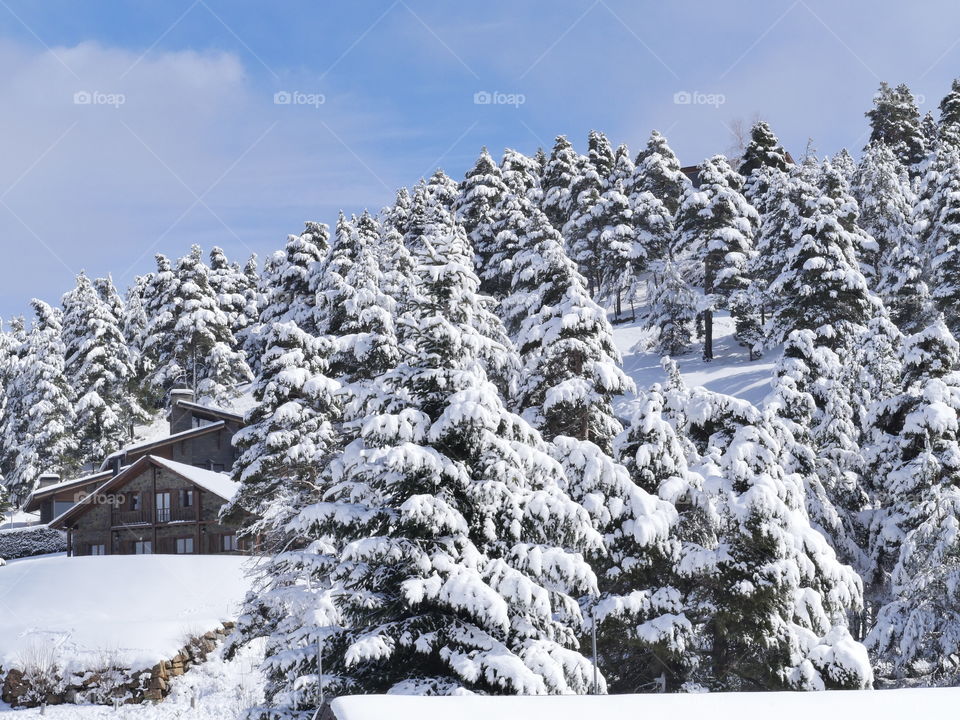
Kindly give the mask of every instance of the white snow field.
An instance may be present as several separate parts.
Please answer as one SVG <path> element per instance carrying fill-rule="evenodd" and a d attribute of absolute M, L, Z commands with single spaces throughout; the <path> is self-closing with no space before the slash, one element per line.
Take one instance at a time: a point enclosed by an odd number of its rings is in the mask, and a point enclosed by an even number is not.
<path fill-rule="evenodd" d="M 733 693 L 598 696 L 500 697 L 468 696 L 454 697 L 382 696 L 358 696 L 339 698 L 331 704 L 337 720 L 451 720 L 531 720 L 539 718 L 554 720 L 636 720 L 640 718 L 668 718 L 672 720 L 770 720 L 799 720 L 843 718 L 869 718 L 873 720 L 901 720 L 906 717 L 952 717 L 960 703 L 960 688 L 868 691 Z"/>
<path fill-rule="evenodd" d="M 739 344 L 733 336 L 734 322 L 726 313 L 718 313 L 714 319 L 714 359 L 708 363 L 702 360 L 702 345 L 696 342 L 688 353 L 673 357 L 688 387 L 703 386 L 713 391 L 734 396 L 758 405 L 768 393 L 775 364 L 781 354 L 780 347 L 769 350 L 760 358 L 750 361 L 747 349 Z M 624 371 L 634 380 L 638 390 L 646 390 L 652 384 L 665 382 L 666 376 L 661 366 L 661 355 L 644 350 L 649 332 L 644 330 L 641 321 L 613 324 L 614 341 L 623 358 Z M 633 398 L 621 398 L 617 405 L 618 415 L 629 416 L 627 409 Z"/>
<path fill-rule="evenodd" d="M 54 646 L 57 661 L 66 668 L 89 668 L 89 662 L 109 657 L 130 668 L 146 668 L 173 656 L 185 643 L 188 637 L 212 630 L 227 620 L 235 620 L 250 582 L 243 567 L 250 559 L 242 556 L 164 555 L 67 557 L 56 555 L 10 561 L 5 567 L 0 567 L 0 667 L 12 667 L 34 648 Z"/>

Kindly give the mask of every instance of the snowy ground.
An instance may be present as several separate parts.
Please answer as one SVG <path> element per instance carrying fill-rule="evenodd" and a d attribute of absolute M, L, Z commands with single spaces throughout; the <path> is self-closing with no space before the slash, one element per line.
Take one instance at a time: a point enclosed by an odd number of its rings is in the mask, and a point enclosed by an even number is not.
<path fill-rule="evenodd" d="M 250 584 L 243 569 L 249 559 L 241 556 L 179 556 L 173 555 L 72 557 L 59 555 L 15 560 L 0 568 L 0 665 L 6 668 L 17 665 L 24 654 L 41 647 L 55 646 L 58 661 L 69 670 L 75 662 L 80 669 L 106 657 L 131 668 L 150 667 L 160 660 L 172 657 L 190 637 L 217 628 L 223 621 L 236 619 L 239 606 Z"/>
<path fill-rule="evenodd" d="M 258 644 L 242 651 L 231 662 L 224 661 L 218 652 L 211 655 L 206 663 L 192 669 L 186 674 L 171 680 L 171 693 L 162 703 L 122 706 L 117 710 L 103 706 L 84 706 L 64 705 L 47 707 L 44 717 L 56 720 L 221 720 L 240 720 L 246 709 L 261 702 L 263 681 L 258 669 L 262 658 L 262 647 Z M 0 703 L 0 718 L 14 720 L 40 717 L 40 708 L 11 710 L 7 705 Z"/>
<path fill-rule="evenodd" d="M 780 354 L 778 349 L 769 351 L 762 357 L 751 362 L 747 350 L 733 338 L 733 321 L 728 315 L 718 314 L 714 321 L 714 360 L 708 363 L 703 361 L 701 344 L 695 344 L 689 353 L 674 358 L 687 384 L 691 386 L 701 385 L 711 390 L 745 399 L 755 404 L 759 403 L 769 391 L 773 368 Z M 651 331 L 643 329 L 640 322 L 613 324 L 615 343 L 623 356 L 624 370 L 635 382 L 640 391 L 655 383 L 663 383 L 666 378 L 660 363 L 660 355 L 645 350 Z M 617 404 L 620 414 L 627 415 L 628 398 Z"/>
<path fill-rule="evenodd" d="M 582 720 L 586 718 L 601 718 L 605 720 L 636 720 L 640 718 L 669 718 L 673 720 L 746 720 L 775 718 L 779 720 L 809 720 L 813 718 L 868 718 L 872 720 L 901 720 L 908 717 L 939 718 L 953 717 L 960 702 L 960 688 L 940 689 L 791 693 L 744 693 L 644 695 L 552 697 L 481 697 L 427 698 L 407 696 L 362 696 L 337 699 L 332 706 L 338 720 L 383 720 L 387 718 L 425 720 L 491 720 L 528 720 L 532 718 L 549 718 L 553 720 Z"/>

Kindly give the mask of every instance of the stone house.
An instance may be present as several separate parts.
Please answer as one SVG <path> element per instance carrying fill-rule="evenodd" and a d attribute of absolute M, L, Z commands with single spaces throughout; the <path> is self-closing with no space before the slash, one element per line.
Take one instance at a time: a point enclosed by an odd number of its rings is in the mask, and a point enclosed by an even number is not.
<path fill-rule="evenodd" d="M 231 439 L 244 423 L 241 415 L 195 403 L 190 390 L 173 390 L 168 418 L 168 434 L 127 446 L 103 460 L 98 469 L 83 476 L 63 481 L 55 475 L 43 475 L 36 490 L 26 499 L 23 510 L 40 513 L 40 522 L 68 532 L 68 553 L 76 555 L 105 554 L 238 552 L 234 525 L 217 521 L 220 508 L 231 498 L 238 485 L 227 476 L 237 455 Z"/>
<path fill-rule="evenodd" d="M 152 455 L 145 455 L 85 495 L 74 505 L 51 522 L 50 527 L 66 531 L 68 555 L 163 554 L 207 554 L 240 552 L 235 527 L 221 524 L 218 519 L 220 509 L 236 492 L 238 484 L 226 475 Z"/>

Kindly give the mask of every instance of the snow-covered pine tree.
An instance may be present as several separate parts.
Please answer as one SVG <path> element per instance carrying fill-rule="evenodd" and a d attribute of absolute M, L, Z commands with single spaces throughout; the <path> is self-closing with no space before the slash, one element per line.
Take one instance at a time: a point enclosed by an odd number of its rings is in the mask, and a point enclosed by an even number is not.
<path fill-rule="evenodd" d="M 567 252 L 587 281 L 589 290 L 594 296 L 600 291 L 603 279 L 602 246 L 600 238 L 602 227 L 599 220 L 599 209 L 603 187 L 604 176 L 598 173 L 593 163 L 588 161 L 577 164 L 577 173 L 571 181 L 569 197 L 569 219 L 562 229 Z"/>
<path fill-rule="evenodd" d="M 960 78 L 953 80 L 950 91 L 943 97 L 939 105 L 940 114 L 938 125 L 937 137 L 939 141 L 960 151 Z"/>
<path fill-rule="evenodd" d="M 672 356 L 686 354 L 696 337 L 696 324 L 700 309 L 701 296 L 691 287 L 683 277 L 677 264 L 670 260 L 662 260 L 652 264 L 649 278 L 648 303 L 644 315 L 644 325 L 657 332 L 655 348 L 660 355 Z"/>
<path fill-rule="evenodd" d="M 570 187 L 578 171 L 579 157 L 565 136 L 561 135 L 556 138 L 554 146 L 544 168 L 541 186 L 542 192 L 541 208 L 555 229 L 561 231 L 569 219 Z"/>
<path fill-rule="evenodd" d="M 717 517 L 703 487 L 702 477 L 688 469 L 685 445 L 663 414 L 665 401 L 660 387 L 655 385 L 643 395 L 631 425 L 614 441 L 616 464 L 583 450 L 587 443 L 574 443 L 568 438 L 557 439 L 569 475 L 594 481 L 581 484 L 586 491 L 602 490 L 596 496 L 622 500 L 587 505 L 603 523 L 606 555 L 593 559 L 601 595 L 589 616 L 598 626 L 598 652 L 612 692 L 635 692 L 656 687 L 662 677 L 664 691 L 675 691 L 682 688 L 699 662 L 697 633 L 709 612 L 698 575 L 705 569 L 698 561 L 711 556 L 716 544 Z M 650 507 L 648 495 L 664 501 L 670 513 L 659 504 L 638 513 L 637 506 Z M 620 479 L 626 473 L 629 484 Z"/>
<path fill-rule="evenodd" d="M 320 270 L 314 275 L 317 279 L 313 287 L 316 305 L 311 329 L 316 335 L 338 336 L 346 319 L 345 301 L 353 294 L 353 289 L 348 285 L 347 277 L 362 246 L 378 240 L 379 231 L 375 220 L 366 211 L 360 220 L 355 217 L 348 220 L 341 211 L 337 221 L 334 239 Z"/>
<path fill-rule="evenodd" d="M 272 541 L 270 533 L 278 531 L 283 524 L 277 520 L 288 519 L 293 509 L 304 506 L 303 497 L 313 492 L 319 473 L 337 442 L 337 425 L 341 411 L 338 395 L 340 384 L 328 377 L 332 341 L 307 334 L 292 321 L 271 323 L 264 335 L 266 347 L 253 391 L 256 404 L 246 415 L 244 427 L 235 436 L 233 442 L 239 453 L 232 471 L 235 480 L 240 483 L 240 490 L 222 512 L 222 516 L 242 523 L 241 535 L 251 540 Z"/>
<path fill-rule="evenodd" d="M 330 370 L 333 375 L 352 383 L 379 376 L 395 366 L 400 358 L 394 322 L 397 311 L 397 302 L 380 288 L 384 276 L 376 252 L 377 237 L 360 242 L 355 258 L 344 279 L 346 293 L 343 299 L 344 316 L 333 339 L 334 352 L 331 358 Z M 366 215 L 358 221 L 361 234 L 374 229 L 366 225 L 373 220 Z"/>
<path fill-rule="evenodd" d="M 503 181 L 507 188 L 515 194 L 523 196 L 535 204 L 539 204 L 542 196 L 541 183 L 540 177 L 542 169 L 536 158 L 529 157 L 515 150 L 508 148 L 504 152 L 500 166 Z"/>
<path fill-rule="evenodd" d="M 841 148 L 831 159 L 832 166 L 838 171 L 848 184 L 852 184 L 856 172 L 857 164 L 849 151 L 845 148 Z"/>
<path fill-rule="evenodd" d="M 497 217 L 496 209 L 508 192 L 499 167 L 484 147 L 474 165 L 467 173 L 460 187 L 460 193 L 454 207 L 457 220 L 463 224 L 476 255 L 476 265 L 482 281 L 490 273 L 495 273 L 492 268 L 492 257 L 498 251 L 496 223 Z"/>
<path fill-rule="evenodd" d="M 293 321 L 305 332 L 315 332 L 314 310 L 317 284 L 321 276 L 320 269 L 329 249 L 329 229 L 325 223 L 306 222 L 304 231 L 298 235 L 289 235 L 282 255 L 264 269 L 264 285 L 268 292 L 261 310 L 260 323 L 266 327 L 275 322 Z"/>
<path fill-rule="evenodd" d="M 678 158 L 669 146 L 665 137 L 656 130 L 653 130 L 644 149 L 640 151 L 634 162 L 635 166 L 632 184 L 627 188 L 632 198 L 643 192 L 649 192 L 662 203 L 672 217 L 676 214 L 684 191 L 689 184 L 689 180 L 682 171 Z"/>
<path fill-rule="evenodd" d="M 175 377 L 168 375 L 166 371 L 173 363 L 173 330 L 175 321 L 174 310 L 178 301 L 179 281 L 169 259 L 160 253 L 155 258 L 157 266 L 156 271 L 148 275 L 142 292 L 142 302 L 146 323 L 142 333 L 137 375 L 144 380 L 138 388 L 145 408 L 158 408 L 166 401 L 166 392 L 175 383 Z"/>
<path fill-rule="evenodd" d="M 767 122 L 759 121 L 751 127 L 751 138 L 741 159 L 738 170 L 745 179 L 743 190 L 745 197 L 761 212 L 759 204 L 770 186 L 765 173 L 758 172 L 763 168 L 767 168 L 785 173 L 791 164 L 784 149 Z"/>
<path fill-rule="evenodd" d="M 327 636 L 324 669 L 329 694 L 393 692 L 446 695 L 465 692 L 539 694 L 587 691 L 593 666 L 577 651 L 576 633 L 582 622 L 575 597 L 595 592 L 595 576 L 575 552 L 597 547 L 599 540 L 585 512 L 562 491 L 563 470 L 549 458 L 540 436 L 518 417 L 509 413 L 481 368 L 491 342 L 473 324 L 480 283 L 465 252 L 464 231 L 436 207 L 431 209 L 423 241 L 432 253 L 419 271 L 423 285 L 410 324 L 408 350 L 398 368 L 374 380 L 370 400 L 356 419 L 357 436 L 333 466 L 333 483 L 324 500 L 304 510 L 300 524 L 315 536 L 331 534 L 344 543 L 334 575 L 337 604 L 348 626 Z"/>
<path fill-rule="evenodd" d="M 215 246 L 211 251 L 208 277 L 211 289 L 217 299 L 219 307 L 225 315 L 234 338 L 239 341 L 243 332 L 251 322 L 248 312 L 248 295 L 249 281 L 243 270 L 238 264 L 229 262 L 223 250 Z"/>
<path fill-rule="evenodd" d="M 454 213 L 457 202 L 459 199 L 461 190 L 459 184 L 452 178 L 445 173 L 442 169 L 438 168 L 431 176 L 427 182 L 426 188 L 427 192 L 433 203 L 442 207 L 449 213 Z"/>
<path fill-rule="evenodd" d="M 598 241 L 600 250 L 600 296 L 608 302 L 612 300 L 616 319 L 621 317 L 624 302 L 634 303 L 645 258 L 642 249 L 638 247 L 630 203 L 615 168 L 611 176 L 613 181 L 609 183 L 600 198 L 596 211 L 596 225 L 599 231 Z M 622 155 L 628 161 L 630 156 Z"/>
<path fill-rule="evenodd" d="M 19 446 L 13 467 L 5 474 L 7 487 L 16 502 L 21 503 L 34 489 L 39 475 L 44 472 L 53 472 L 66 475 L 77 469 L 76 454 L 76 441 L 73 435 L 74 419 L 73 397 L 64 371 L 65 351 L 62 339 L 62 322 L 60 312 L 42 301 L 35 299 L 31 301 L 36 318 L 26 340 L 21 362 L 12 387 L 8 387 L 8 395 L 15 395 L 14 406 L 24 416 L 19 424 Z"/>
<path fill-rule="evenodd" d="M 130 385 L 134 375 L 133 362 L 118 319 L 110 305 L 102 298 L 86 275 L 80 274 L 74 289 L 64 295 L 62 300 L 63 318 L 62 340 L 64 345 L 64 373 L 72 390 L 75 418 L 71 431 L 77 447 L 79 465 L 95 464 L 117 449 L 129 438 L 134 419 L 143 419 L 136 402 L 130 395 Z"/>
<path fill-rule="evenodd" d="M 869 118 L 871 128 L 870 143 L 881 142 L 888 146 L 897 158 L 911 173 L 915 174 L 927 151 L 924 140 L 920 116 L 915 97 L 904 83 L 892 88 L 882 81 L 873 101 L 875 107 L 864 114 Z"/>
<path fill-rule="evenodd" d="M 394 204 L 384 209 L 383 214 L 384 222 L 393 228 L 399 233 L 401 237 L 406 233 L 411 211 L 411 199 L 409 191 L 407 187 L 402 187 L 397 191 Z"/>
<path fill-rule="evenodd" d="M 493 214 L 494 221 L 492 227 L 494 234 L 493 250 L 484 265 L 477 268 L 477 273 L 481 280 L 481 288 L 485 293 L 497 298 L 504 298 L 510 291 L 514 258 L 521 246 L 523 231 L 533 213 L 537 208 L 536 203 L 532 201 L 523 193 L 508 189 L 503 194 Z"/>
<path fill-rule="evenodd" d="M 866 650 L 851 638 L 844 616 L 847 611 L 858 609 L 863 600 L 860 579 L 851 568 L 841 565 L 829 544 L 810 524 L 804 505 L 801 479 L 785 472 L 781 464 L 782 450 L 767 418 L 755 411 L 749 421 L 735 431 L 719 463 L 720 478 L 707 478 L 708 483 L 720 481 L 723 502 L 720 547 L 708 593 L 714 611 L 704 627 L 709 644 L 708 683 L 727 690 L 766 689 L 861 689 L 872 685 L 872 673 Z"/>
<path fill-rule="evenodd" d="M 951 151 L 939 180 L 936 198 L 934 204 L 938 212 L 934 220 L 930 235 L 932 280 L 932 295 L 935 303 L 943 314 L 947 325 L 954 334 L 960 333 L 960 155 L 955 151 Z"/>
<path fill-rule="evenodd" d="M 317 647 L 323 628 L 334 625 L 338 617 L 329 594 L 329 575 L 337 549 L 326 539 L 310 539 L 289 524 L 302 508 L 321 497 L 326 468 L 340 445 L 341 385 L 327 376 L 327 359 L 332 343 L 301 331 L 293 321 L 272 323 L 265 331 L 266 348 L 253 394 L 258 403 L 247 414 L 245 427 L 233 438 L 240 454 L 232 472 L 241 489 L 222 510 L 222 518 L 241 524 L 240 535 L 267 556 L 256 567 L 256 591 L 249 593 L 229 650 L 258 638 L 265 638 L 266 707 L 252 709 L 251 716 L 290 717 L 306 707 L 316 708 L 312 693 L 303 691 L 304 677 L 316 677 Z"/>
<path fill-rule="evenodd" d="M 191 253 L 179 259 L 176 270 L 177 281 L 175 302 L 162 311 L 170 314 L 169 331 L 170 356 L 153 370 L 151 380 L 153 386 L 168 389 L 179 382 L 193 388 L 198 398 L 206 398 L 216 403 L 228 404 L 240 394 L 238 386 L 251 380 L 252 374 L 241 352 L 233 349 L 236 345 L 226 317 L 221 310 L 210 286 L 207 267 L 203 262 L 200 246 L 193 246 Z"/>
<path fill-rule="evenodd" d="M 541 220 L 539 224 L 539 242 L 534 246 L 525 248 L 516 258 L 513 291 L 516 296 L 535 291 L 539 305 L 528 303 L 529 314 L 520 320 L 515 342 L 523 362 L 517 403 L 526 418 L 551 440 L 560 434 L 593 442 L 608 453 L 613 439 L 622 429 L 612 410 L 611 397 L 633 390 L 633 382 L 622 372 L 620 356 L 613 342 L 612 330 L 604 312 L 588 295 L 583 278 L 557 241 L 556 234 L 548 232 Z"/>
<path fill-rule="evenodd" d="M 608 138 L 603 132 L 592 130 L 588 133 L 588 149 L 587 158 L 603 184 L 609 178 L 614 168 L 616 161 L 614 150 Z"/>
<path fill-rule="evenodd" d="M 910 236 L 912 229 L 912 198 L 908 188 L 905 170 L 888 146 L 882 143 L 873 143 L 867 147 L 855 174 L 852 186 L 853 195 L 859 206 L 857 224 L 871 236 L 876 244 L 876 249 L 861 260 L 870 267 L 870 277 L 879 278 L 883 267 L 889 263 L 891 254 L 904 243 L 912 242 Z"/>
<path fill-rule="evenodd" d="M 836 169 L 829 160 L 824 160 L 818 174 L 818 185 L 821 192 L 834 201 L 837 211 L 837 217 L 841 226 L 850 237 L 852 250 L 851 259 L 856 262 L 871 288 L 876 282 L 873 259 L 879 255 L 879 248 L 876 241 L 860 224 L 860 209 L 857 201 L 852 194 L 851 185 L 842 172 Z"/>
<path fill-rule="evenodd" d="M 704 161 L 698 168 L 700 188 L 689 187 L 685 190 L 677 216 L 677 246 L 674 253 L 689 267 L 689 276 L 702 283 L 708 306 L 703 310 L 704 343 L 704 359 L 713 359 L 713 307 L 730 308 L 729 298 L 735 293 L 746 289 L 749 284 L 748 265 L 752 252 L 753 237 L 759 218 L 755 210 L 742 195 L 742 179 L 730 167 L 725 157 L 718 155 Z"/>
<path fill-rule="evenodd" d="M 960 525 L 960 377 L 956 370 L 960 357 L 960 347 L 944 323 L 938 322 L 905 340 L 903 351 L 904 370 L 902 392 L 879 406 L 875 415 L 878 434 L 873 440 L 886 456 L 878 467 L 885 471 L 881 484 L 883 491 L 872 556 L 876 566 L 870 578 L 884 586 L 879 596 L 886 599 L 865 642 L 876 654 L 879 673 L 902 682 L 905 678 L 939 684 L 955 684 L 958 674 L 960 600 L 955 590 L 960 584 L 960 542 L 955 529 Z"/>
<path fill-rule="evenodd" d="M 621 144 L 617 148 L 614 154 L 614 160 L 612 168 L 606 179 L 605 187 L 609 188 L 619 183 L 622 188 L 626 189 L 632 185 L 635 169 L 634 163 L 631 159 L 627 145 Z"/>
<path fill-rule="evenodd" d="M 776 310 L 768 322 L 768 335 L 774 343 L 782 342 L 792 330 L 809 329 L 817 333 L 818 341 L 836 348 L 850 341 L 876 311 L 876 300 L 869 290 L 855 258 L 854 241 L 841 222 L 841 215 L 845 212 L 831 196 L 822 193 L 799 173 L 791 181 L 789 194 L 790 212 L 786 226 L 789 242 L 783 254 L 781 272 L 771 283 L 769 293 L 778 298 Z"/>

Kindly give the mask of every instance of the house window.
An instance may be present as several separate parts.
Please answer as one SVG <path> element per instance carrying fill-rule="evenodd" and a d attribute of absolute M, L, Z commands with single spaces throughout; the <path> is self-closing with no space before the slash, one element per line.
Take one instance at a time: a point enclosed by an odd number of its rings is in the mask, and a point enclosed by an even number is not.
<path fill-rule="evenodd" d="M 158 492 L 155 496 L 156 518 L 156 522 L 169 522 L 170 518 L 170 504 L 171 496 L 170 492 Z"/>
<path fill-rule="evenodd" d="M 129 493 L 127 498 L 127 502 L 129 510 L 133 511 L 137 511 L 141 510 L 141 498 L 140 493 Z"/>
<path fill-rule="evenodd" d="M 237 547 L 237 540 L 235 534 L 231 534 L 227 535 L 222 535 L 222 551 L 228 552 L 229 551 L 236 551 Z"/>
<path fill-rule="evenodd" d="M 176 543 L 176 550 L 177 554 L 192 554 L 194 551 L 194 540 L 191 536 L 186 538 L 177 538 Z"/>
<path fill-rule="evenodd" d="M 191 489 L 181 489 L 179 492 L 179 504 L 181 508 L 193 507 L 194 503 L 194 491 Z"/>
<path fill-rule="evenodd" d="M 105 555 L 105 544 L 91 544 L 89 547 L 89 555 Z"/>
<path fill-rule="evenodd" d="M 138 555 L 145 554 L 152 554 L 152 541 L 134 541 L 134 553 Z"/>

